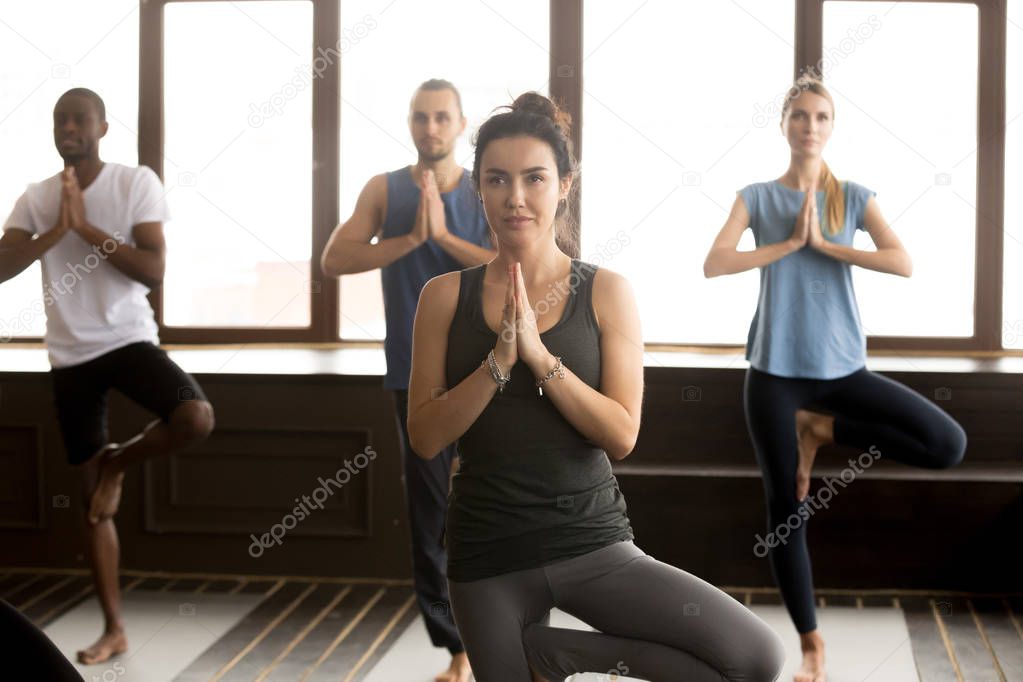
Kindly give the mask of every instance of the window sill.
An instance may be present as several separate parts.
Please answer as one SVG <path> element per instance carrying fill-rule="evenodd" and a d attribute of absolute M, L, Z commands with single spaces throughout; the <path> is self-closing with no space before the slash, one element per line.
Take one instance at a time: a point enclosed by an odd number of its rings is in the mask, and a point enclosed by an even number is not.
<path fill-rule="evenodd" d="M 244 344 L 221 346 L 164 346 L 172 358 L 188 373 L 198 374 L 277 375 L 329 375 L 382 377 L 386 370 L 384 352 L 380 343 L 344 343 L 340 344 Z M 884 354 L 870 353 L 866 366 L 873 371 L 945 374 L 977 373 L 988 374 L 1023 374 L 1023 355 L 1015 350 L 1002 353 L 967 354 L 963 353 L 929 354 L 904 352 Z M 748 365 L 741 348 L 712 348 L 649 346 L 644 358 L 644 366 L 650 369 L 730 369 L 744 372 Z M 40 343 L 11 343 L 0 347 L 0 373 L 41 373 L 50 369 L 45 348 Z"/>

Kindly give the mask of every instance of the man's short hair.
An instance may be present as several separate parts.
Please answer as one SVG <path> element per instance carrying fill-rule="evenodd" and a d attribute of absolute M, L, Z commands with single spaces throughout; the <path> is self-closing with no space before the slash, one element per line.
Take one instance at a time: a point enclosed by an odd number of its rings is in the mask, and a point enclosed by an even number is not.
<path fill-rule="evenodd" d="M 461 98 L 459 91 L 450 81 L 443 79 L 430 79 L 425 81 L 417 88 L 416 92 L 423 90 L 429 91 L 450 90 L 454 93 L 459 111 L 460 115 L 464 116 Z M 412 105 L 410 101 L 410 110 Z M 413 99 L 414 102 L 414 94 Z"/>
<path fill-rule="evenodd" d="M 95 92 L 87 88 L 81 87 L 77 87 L 66 91 L 58 100 L 58 102 L 70 96 L 82 97 L 91 101 L 95 107 L 101 123 L 105 121 L 105 104 L 102 98 Z"/>

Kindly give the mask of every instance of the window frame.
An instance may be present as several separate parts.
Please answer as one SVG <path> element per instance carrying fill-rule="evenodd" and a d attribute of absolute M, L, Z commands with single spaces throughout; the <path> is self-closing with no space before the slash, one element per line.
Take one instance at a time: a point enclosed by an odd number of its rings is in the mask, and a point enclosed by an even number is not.
<path fill-rule="evenodd" d="M 173 344 L 279 343 L 303 343 L 337 341 L 339 287 L 337 278 L 325 278 L 319 270 L 319 257 L 338 221 L 339 205 L 338 181 L 340 158 L 340 60 L 336 60 L 323 70 L 323 76 L 312 81 L 312 193 L 312 234 L 310 260 L 309 326 L 297 328 L 247 327 L 189 327 L 167 326 L 163 319 L 163 286 L 153 290 L 149 297 L 158 324 L 161 342 Z M 207 2 L 212 0 L 149 0 L 140 4 L 139 164 L 149 166 L 163 179 L 164 137 L 164 8 L 172 3 Z M 313 45 L 310 59 L 316 56 L 316 47 L 328 49 L 340 43 L 340 0 L 288 0 L 311 3 L 313 7 Z"/>
<path fill-rule="evenodd" d="M 1005 153 L 1007 0 L 902 0 L 906 2 L 953 2 L 977 5 L 979 16 L 977 117 L 977 206 L 990 207 L 976 212 L 974 327 L 971 337 L 868 336 L 867 343 L 870 351 L 979 352 L 1016 353 L 1002 348 L 1003 231 L 1005 203 Z M 150 296 L 163 342 L 188 344 L 253 343 L 321 343 L 380 346 L 380 341 L 347 341 L 339 336 L 339 280 L 322 276 L 318 267 L 319 257 L 339 219 L 340 127 L 340 65 L 334 62 L 313 84 L 313 134 L 312 227 L 310 327 L 300 329 L 185 327 L 166 327 L 162 318 L 162 289 L 154 290 Z M 206 2 L 211 0 L 150 0 L 140 4 L 139 163 L 150 167 L 163 178 L 163 8 L 173 2 Z M 583 159 L 582 124 L 583 0 L 550 0 L 550 95 L 573 117 L 572 140 L 579 160 Z M 823 3 L 835 0 L 795 0 L 795 48 L 793 58 L 793 78 L 819 61 L 823 52 Z M 341 38 L 340 13 L 342 0 L 293 0 L 313 4 L 314 48 L 335 46 Z M 648 349 L 663 348 L 742 349 L 737 344 L 678 344 L 647 344 Z M 574 209 L 579 209 L 580 186 Z M 882 0 L 850 0 L 875 3 Z"/>
<path fill-rule="evenodd" d="M 867 350 L 892 351 L 1003 351 L 1002 338 L 1003 239 L 1005 196 L 1006 44 L 1007 18 L 1006 0 L 903 0 L 908 3 L 928 2 L 937 3 L 974 4 L 978 7 L 977 150 L 976 167 L 977 175 L 974 297 L 974 329 L 971 337 L 867 336 Z M 796 0 L 796 51 L 794 78 L 805 68 L 818 63 L 823 55 L 823 20 L 825 0 Z M 883 0 L 840 0 L 860 2 L 879 2 Z M 990 210 L 981 211 L 980 206 L 988 206 Z"/>

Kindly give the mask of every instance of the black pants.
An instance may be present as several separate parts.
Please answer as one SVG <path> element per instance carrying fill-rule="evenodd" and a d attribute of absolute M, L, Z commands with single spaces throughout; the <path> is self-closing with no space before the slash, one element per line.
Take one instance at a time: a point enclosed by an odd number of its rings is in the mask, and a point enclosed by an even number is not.
<path fill-rule="evenodd" d="M 444 543 L 445 522 L 452 464 L 455 456 L 455 444 L 448 446 L 431 460 L 422 459 L 411 449 L 407 429 L 408 407 L 408 391 L 398 389 L 394 394 L 398 432 L 401 446 L 407 508 L 410 528 L 415 590 L 418 604 L 432 642 L 435 646 L 447 648 L 453 654 L 462 652 L 464 648 L 455 625 L 449 602 L 447 579 L 447 555 Z"/>
<path fill-rule="evenodd" d="M 79 465 L 91 459 L 109 440 L 107 425 L 107 397 L 110 389 L 114 388 L 136 403 L 154 413 L 165 422 L 183 402 L 193 400 L 208 401 L 196 380 L 171 360 L 165 351 L 150 342 L 137 342 L 118 348 L 85 363 L 50 370 L 58 419 L 70 465 Z"/>
<path fill-rule="evenodd" d="M 794 415 L 798 409 L 822 409 L 834 415 L 834 439 L 837 444 L 855 447 L 865 452 L 880 452 L 880 457 L 919 467 L 938 469 L 957 465 L 964 456 L 967 438 L 961 426 L 936 405 L 898 382 L 863 369 L 841 378 L 830 380 L 783 378 L 750 368 L 745 378 L 744 405 L 747 424 L 764 481 L 768 515 L 768 532 L 780 538 L 779 528 L 786 527 L 787 536 L 768 550 L 773 573 L 787 608 L 798 631 L 802 634 L 816 629 L 811 568 L 806 539 L 806 508 L 800 523 L 799 509 L 805 504 L 797 501 L 795 495 L 798 449 Z M 790 518 L 794 513 L 797 520 L 794 528 Z"/>

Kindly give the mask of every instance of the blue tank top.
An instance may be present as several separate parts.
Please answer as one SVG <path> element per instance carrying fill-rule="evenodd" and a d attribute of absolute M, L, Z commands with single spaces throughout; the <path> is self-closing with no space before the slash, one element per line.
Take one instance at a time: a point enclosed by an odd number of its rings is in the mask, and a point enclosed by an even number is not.
<path fill-rule="evenodd" d="M 384 381 L 384 389 L 403 390 L 408 388 L 411 363 L 413 322 L 421 290 L 431 278 L 452 271 L 464 269 L 464 265 L 446 253 L 440 245 L 431 240 L 381 269 L 381 278 L 386 328 L 384 347 L 387 369 Z M 472 183 L 470 171 L 463 169 L 462 176 L 455 190 L 440 194 L 444 204 L 447 230 L 454 235 L 484 248 L 492 248 L 484 211 Z M 406 235 L 414 225 L 421 191 L 414 181 L 410 165 L 387 174 L 387 209 L 380 239 Z"/>
<path fill-rule="evenodd" d="M 821 379 L 835 379 L 852 373 L 865 366 L 866 344 L 853 287 L 850 264 L 822 254 L 806 246 L 760 269 L 760 289 L 757 308 L 748 333 L 746 356 L 753 368 L 776 376 Z M 776 180 L 750 185 L 739 191 L 750 214 L 750 224 L 757 247 L 789 239 L 806 192 L 790 189 Z M 864 229 L 863 216 L 867 201 L 876 193 L 852 182 L 844 184 L 846 208 L 843 230 L 835 235 L 823 234 L 826 240 L 852 247 L 855 229 Z M 824 191 L 818 191 L 818 215 L 825 216 Z"/>

